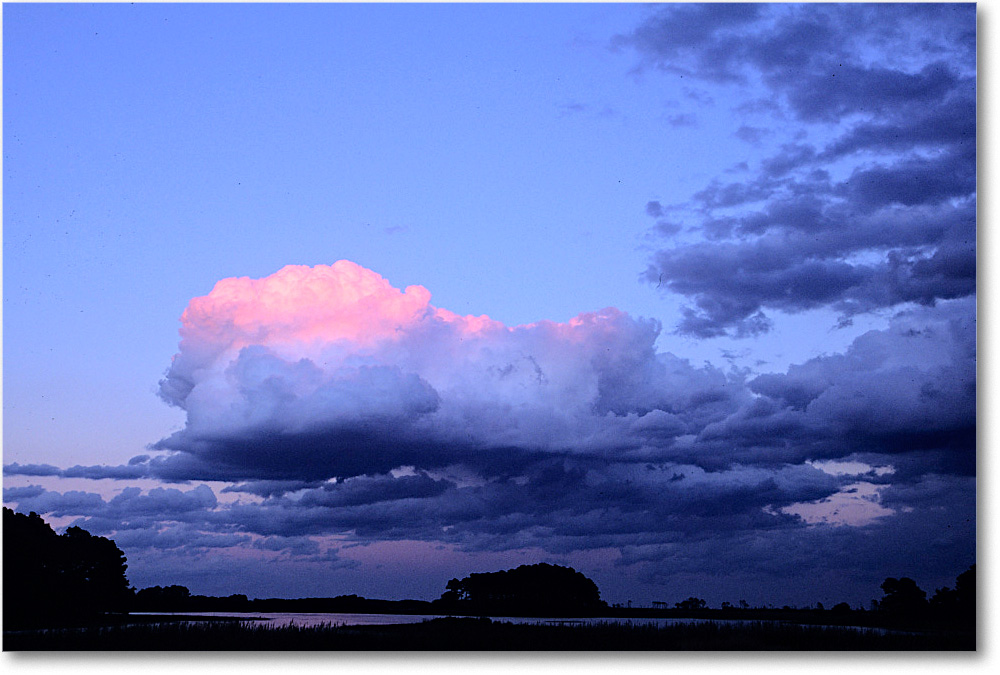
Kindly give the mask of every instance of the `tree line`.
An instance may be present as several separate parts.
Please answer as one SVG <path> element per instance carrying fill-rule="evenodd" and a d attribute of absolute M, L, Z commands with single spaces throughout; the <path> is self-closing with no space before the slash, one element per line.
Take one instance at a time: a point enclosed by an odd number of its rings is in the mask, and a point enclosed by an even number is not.
<path fill-rule="evenodd" d="M 195 595 L 181 585 L 157 586 L 136 590 L 128 584 L 126 556 L 112 541 L 89 533 L 78 527 L 70 527 L 60 536 L 35 512 L 25 515 L 3 507 L 3 609 L 6 628 L 72 624 L 88 621 L 109 613 L 136 611 L 179 612 L 219 611 L 242 612 L 293 612 L 441 614 L 508 616 L 625 616 L 633 614 L 746 615 L 768 611 L 822 612 L 827 618 L 856 622 L 862 610 L 852 610 L 847 603 L 839 603 L 826 611 L 820 603 L 805 610 L 787 607 L 750 608 L 746 602 L 722 603 L 721 609 L 709 609 L 705 600 L 693 596 L 669 606 L 657 601 L 652 609 L 626 608 L 603 601 L 596 583 L 571 567 L 540 563 L 497 572 L 474 573 L 462 579 L 451 578 L 439 599 L 430 602 L 418 600 L 386 601 L 345 594 L 334 598 L 253 599 L 239 593 L 224 597 Z M 945 625 L 965 629 L 974 628 L 976 610 L 975 564 L 957 577 L 954 587 L 938 588 L 931 598 L 910 578 L 887 578 L 881 585 L 884 597 L 872 603 L 871 611 L 864 612 L 867 624 L 874 621 L 913 625 Z"/>

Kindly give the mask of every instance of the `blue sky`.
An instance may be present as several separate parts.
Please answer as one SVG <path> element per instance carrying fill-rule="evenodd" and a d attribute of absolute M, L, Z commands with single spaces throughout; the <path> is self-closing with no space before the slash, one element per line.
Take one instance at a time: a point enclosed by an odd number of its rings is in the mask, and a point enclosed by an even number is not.
<path fill-rule="evenodd" d="M 459 5 L 6 5 L 4 17 L 4 503 L 114 538 L 127 554 L 134 585 L 183 583 L 198 593 L 434 598 L 450 577 L 541 560 L 573 565 L 596 580 L 609 601 L 665 599 L 867 602 L 886 576 L 912 576 L 927 590 L 949 583 L 975 559 L 975 11 L 973 6 L 872 7 L 564 5 Z M 323 370 L 335 342 L 303 346 L 321 309 L 298 303 L 253 324 L 266 339 L 231 335 L 232 310 L 265 316 L 250 294 L 184 323 L 195 337 L 179 348 L 182 311 L 224 279 L 246 277 L 277 288 L 285 265 L 330 266 L 341 259 L 357 264 L 314 279 L 384 279 L 370 312 L 391 319 L 394 294 L 416 284 L 431 292 L 397 347 L 361 347 L 371 337 L 354 333 L 341 370 Z M 498 321 L 493 333 L 443 321 L 434 308 Z M 574 329 L 514 328 L 543 321 L 567 324 L 580 314 L 599 317 Z M 287 404 L 255 379 L 262 372 L 295 393 Z M 307 392 L 302 368 L 304 358 L 324 384 Z M 352 442 L 377 456 L 350 462 Z M 409 586 L 391 580 L 418 568 Z M 830 595 L 812 598 L 818 577 Z"/>

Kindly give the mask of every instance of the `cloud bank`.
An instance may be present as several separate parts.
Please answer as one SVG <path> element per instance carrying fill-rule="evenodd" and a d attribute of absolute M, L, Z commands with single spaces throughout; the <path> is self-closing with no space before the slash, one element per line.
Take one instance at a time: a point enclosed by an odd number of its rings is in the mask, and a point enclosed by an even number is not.
<path fill-rule="evenodd" d="M 712 552 L 729 566 L 750 555 L 769 577 L 799 574 L 806 563 L 846 575 L 837 545 L 866 546 L 874 534 L 902 526 L 936 541 L 948 530 L 953 549 L 929 566 L 945 580 L 974 548 L 975 384 L 975 327 L 972 298 L 901 312 L 887 330 L 867 332 L 841 353 L 756 377 L 688 362 L 654 348 L 660 325 L 609 308 L 564 322 L 508 327 L 484 317 L 461 317 L 431 305 L 423 287 L 399 290 L 371 270 L 343 260 L 330 266 L 288 267 L 262 280 L 224 279 L 208 296 L 193 299 L 183 316 L 180 348 L 160 386 L 161 397 L 187 412 L 186 426 L 125 466 L 56 468 L 48 465 L 7 465 L 8 475 L 224 482 L 225 502 L 210 487 L 127 489 L 112 499 L 77 490 L 61 493 L 34 486 L 4 491 L 19 508 L 65 517 L 97 534 L 113 534 L 122 545 L 161 555 L 206 555 L 206 551 L 251 551 L 337 570 L 355 565 L 341 547 L 376 542 L 427 542 L 470 553 L 534 550 L 567 562 L 586 551 L 601 552 L 655 584 L 672 575 L 693 573 L 698 552 Z M 761 563 L 763 539 L 801 550 L 793 561 Z M 757 552 L 725 549 L 737 541 Z"/>

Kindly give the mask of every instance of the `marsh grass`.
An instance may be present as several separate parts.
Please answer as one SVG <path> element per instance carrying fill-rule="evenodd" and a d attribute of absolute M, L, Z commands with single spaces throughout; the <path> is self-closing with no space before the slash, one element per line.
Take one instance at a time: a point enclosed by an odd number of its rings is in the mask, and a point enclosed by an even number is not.
<path fill-rule="evenodd" d="M 448 617 L 415 624 L 372 626 L 349 626 L 330 624 L 311 626 L 285 625 L 273 628 L 265 623 L 227 621 L 163 623 L 9 633 L 4 635 L 4 650 L 203 651 L 343 650 L 348 651 L 475 651 L 486 650 L 555 651 L 711 651 L 746 650 L 841 651 L 900 650 L 975 650 L 975 636 L 972 632 L 948 631 L 909 633 L 763 622 L 674 624 L 663 626 L 645 623 L 608 622 L 578 625 L 517 624 L 480 619 Z"/>

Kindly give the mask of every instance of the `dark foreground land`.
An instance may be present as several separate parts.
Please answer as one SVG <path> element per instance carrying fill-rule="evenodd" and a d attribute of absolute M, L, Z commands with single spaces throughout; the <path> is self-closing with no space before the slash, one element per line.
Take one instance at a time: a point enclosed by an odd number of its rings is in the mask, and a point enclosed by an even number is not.
<path fill-rule="evenodd" d="M 909 633 L 756 622 L 741 624 L 709 623 L 668 625 L 602 623 L 587 625 L 526 625 L 480 619 L 448 617 L 415 624 L 380 626 L 269 627 L 251 622 L 216 621 L 94 627 L 4 634 L 4 651 L 41 650 L 271 651 L 276 650 L 385 651 L 476 651 L 481 650 L 560 651 L 639 650 L 643 651 L 796 650 L 841 651 L 902 650 L 939 651 L 975 649 L 975 634 L 967 631 L 940 631 Z"/>

